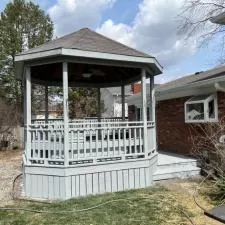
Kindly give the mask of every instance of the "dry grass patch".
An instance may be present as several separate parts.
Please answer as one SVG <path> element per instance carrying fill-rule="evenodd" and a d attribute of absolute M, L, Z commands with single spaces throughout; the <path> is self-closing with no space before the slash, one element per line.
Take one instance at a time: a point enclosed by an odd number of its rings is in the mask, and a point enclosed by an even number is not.
<path fill-rule="evenodd" d="M 12 150 L 10 151 L 0 151 L 0 206 L 3 206 L 7 204 L 11 204 L 13 203 L 12 198 L 12 189 L 13 181 L 16 176 L 21 173 L 22 169 L 22 151 L 20 150 Z"/>
<path fill-rule="evenodd" d="M 169 190 L 171 195 L 178 200 L 180 204 L 184 207 L 190 212 L 191 212 L 193 216 L 192 218 L 193 222 L 197 225 L 219 225 L 223 224 L 219 222 L 207 217 L 204 215 L 202 210 L 196 205 L 194 201 L 193 196 L 195 194 L 196 188 L 199 188 L 199 184 L 201 183 L 201 180 L 180 180 L 176 179 L 178 180 L 172 180 L 168 181 L 160 182 L 160 184 Z M 211 209 L 215 206 L 216 202 L 212 201 L 210 197 L 211 190 L 211 186 L 207 184 L 203 184 L 200 188 L 196 197 L 197 202 L 203 207 L 207 210 Z"/>

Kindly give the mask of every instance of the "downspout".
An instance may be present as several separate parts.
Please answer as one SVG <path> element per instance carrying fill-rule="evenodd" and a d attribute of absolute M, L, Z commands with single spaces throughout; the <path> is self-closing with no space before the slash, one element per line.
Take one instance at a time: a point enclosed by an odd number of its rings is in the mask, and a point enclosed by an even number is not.
<path fill-rule="evenodd" d="M 214 84 L 215 89 L 218 91 L 225 92 L 225 87 L 221 86 L 220 83 L 218 83 L 218 82 Z"/>

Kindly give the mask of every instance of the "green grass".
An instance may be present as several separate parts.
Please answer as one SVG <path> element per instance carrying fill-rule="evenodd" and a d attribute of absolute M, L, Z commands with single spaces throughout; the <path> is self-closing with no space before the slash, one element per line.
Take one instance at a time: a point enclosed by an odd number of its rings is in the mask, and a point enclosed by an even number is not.
<path fill-rule="evenodd" d="M 166 224 L 180 224 L 186 222 L 188 225 L 186 216 L 181 211 L 185 212 L 187 215 L 192 216 L 190 212 L 189 212 L 179 204 L 178 199 L 175 199 L 169 191 L 160 187 L 145 189 L 129 191 L 84 198 L 70 200 L 62 202 L 46 203 L 42 203 L 23 201 L 16 201 L 12 207 L 19 208 L 19 207 L 38 210 L 48 210 L 57 214 L 46 214 L 26 212 L 0 211 L 0 225 L 22 225 L 26 224 L 33 225 L 48 225 L 52 224 L 57 225 L 77 224 L 84 225 L 138 225 L 150 224 L 155 225 Z M 130 200 L 123 201 L 111 202 L 111 203 L 89 211 L 64 214 L 60 214 L 56 212 L 80 209 L 91 207 L 104 202 L 110 201 L 116 199 L 128 199 Z"/>

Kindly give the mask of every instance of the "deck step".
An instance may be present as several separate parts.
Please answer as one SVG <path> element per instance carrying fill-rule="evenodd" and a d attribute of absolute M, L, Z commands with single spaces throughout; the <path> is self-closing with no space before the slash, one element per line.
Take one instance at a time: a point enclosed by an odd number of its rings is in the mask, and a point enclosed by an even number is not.
<path fill-rule="evenodd" d="M 178 168 L 179 169 L 184 168 L 184 169 L 191 166 L 196 167 L 198 167 L 198 163 L 197 160 L 187 160 L 189 161 L 175 162 L 171 162 L 160 164 L 160 161 L 158 164 L 158 168 L 161 170 L 165 169 L 165 170 Z"/>
<path fill-rule="evenodd" d="M 198 166 L 198 162 L 196 159 L 188 157 L 173 154 L 163 153 L 164 154 L 159 154 L 158 161 L 158 165 L 156 171 L 153 176 L 154 181 L 158 181 L 163 180 L 177 178 L 186 178 L 200 175 L 201 170 Z"/>
<path fill-rule="evenodd" d="M 156 172 L 153 176 L 154 181 L 164 180 L 168 179 L 179 178 L 186 178 L 194 176 L 196 176 L 200 175 L 200 168 L 195 166 L 189 166 L 185 168 L 181 167 L 180 168 L 178 167 L 166 169 L 165 168 L 163 169 L 158 168 Z"/>

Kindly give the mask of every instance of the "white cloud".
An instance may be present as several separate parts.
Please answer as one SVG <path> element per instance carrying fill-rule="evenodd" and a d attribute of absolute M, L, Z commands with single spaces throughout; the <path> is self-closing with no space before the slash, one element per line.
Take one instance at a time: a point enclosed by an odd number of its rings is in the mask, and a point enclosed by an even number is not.
<path fill-rule="evenodd" d="M 125 24 L 120 23 L 116 24 L 111 20 L 106 21 L 99 27 L 97 29 L 98 32 L 122 42 L 125 44 L 130 45 L 139 49 L 143 51 L 151 54 L 158 58 L 164 67 L 172 66 L 187 56 L 193 55 L 196 51 L 197 44 L 194 39 L 190 40 L 186 43 L 183 35 L 178 34 L 177 30 L 178 26 L 177 16 L 182 5 L 184 0 L 143 0 L 139 5 L 139 10 L 136 16 L 133 21 L 132 25 L 129 26 Z"/>
<path fill-rule="evenodd" d="M 116 40 L 127 45 L 135 48 L 136 47 L 136 43 L 133 40 L 133 29 L 129 25 L 121 23 L 117 24 L 113 24 L 115 23 L 110 19 L 106 21 L 105 21 L 99 29 L 98 27 L 96 31 Z"/>
<path fill-rule="evenodd" d="M 101 24 L 103 14 L 108 9 L 112 8 L 114 4 L 117 0 L 59 0 L 47 10 L 55 25 L 55 33 L 58 37 L 83 27 L 89 27 L 107 36 L 125 44 L 155 56 L 164 67 L 166 71 L 171 71 L 165 80 L 162 75 L 159 78 L 162 82 L 178 76 L 183 73 L 180 68 L 176 71 L 175 69 L 185 58 L 189 58 L 194 55 L 197 51 L 198 40 L 199 34 L 190 40 L 185 41 L 184 35 L 178 33 L 178 15 L 185 0 L 142 0 L 138 6 L 138 11 L 132 22 L 130 24 L 120 23 L 115 23 L 111 18 Z M 35 0 L 40 2 L 44 0 Z"/>
<path fill-rule="evenodd" d="M 116 0 L 94 0 L 96 1 L 90 0 L 57 0 L 56 4 L 49 8 L 48 12 L 53 21 L 55 25 L 55 32 L 56 36 L 61 36 L 70 32 L 77 29 L 85 27 L 96 27 L 101 21 L 101 16 L 103 11 L 108 8 L 112 7 L 115 1 Z"/>

